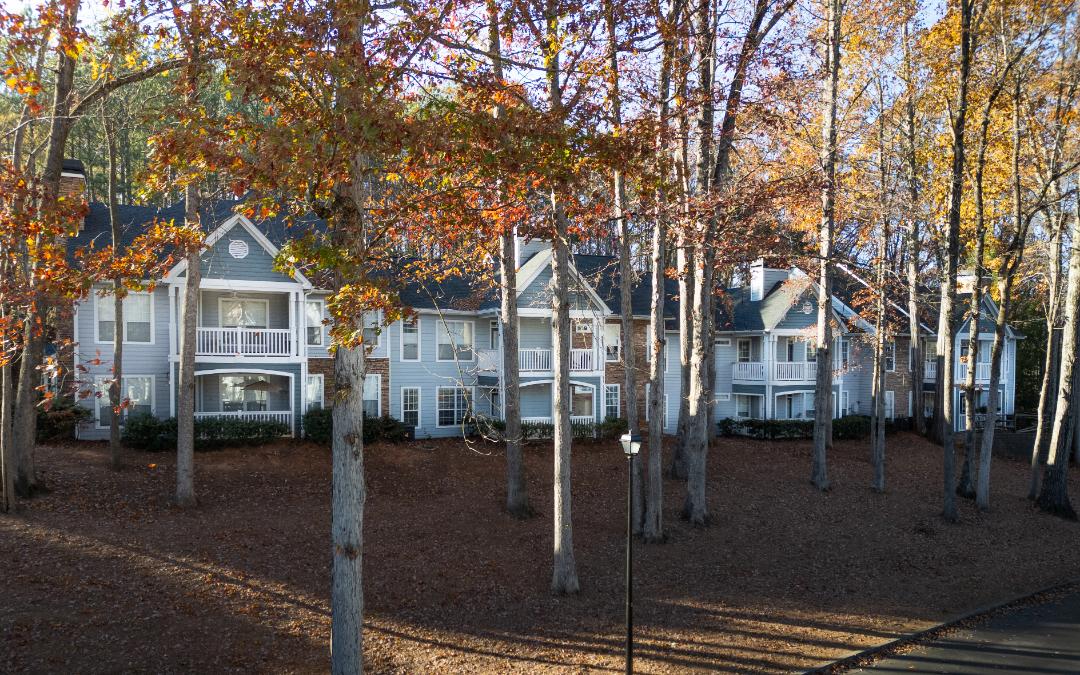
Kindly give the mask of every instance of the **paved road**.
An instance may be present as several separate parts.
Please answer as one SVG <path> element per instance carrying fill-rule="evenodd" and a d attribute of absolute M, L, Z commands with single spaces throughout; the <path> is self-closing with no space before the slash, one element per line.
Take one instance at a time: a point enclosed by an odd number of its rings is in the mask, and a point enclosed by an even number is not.
<path fill-rule="evenodd" d="M 866 669 L 851 671 L 868 675 L 886 673 L 945 673 L 961 675 L 991 672 L 1005 672 L 1021 674 L 1060 675 L 1080 673 L 1080 591 L 1040 605 L 1026 607 L 992 618 L 977 626 L 954 633 L 946 638 L 929 643 L 906 654 L 885 659 Z"/>

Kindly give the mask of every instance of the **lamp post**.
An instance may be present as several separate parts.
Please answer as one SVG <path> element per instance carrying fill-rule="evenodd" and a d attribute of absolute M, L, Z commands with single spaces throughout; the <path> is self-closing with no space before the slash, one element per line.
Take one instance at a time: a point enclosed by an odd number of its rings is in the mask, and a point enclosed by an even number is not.
<path fill-rule="evenodd" d="M 641 449 L 641 436 L 634 430 L 620 437 L 620 441 L 628 461 L 627 518 L 626 543 L 626 593 L 625 619 L 626 637 L 626 673 L 630 675 L 633 671 L 633 625 L 632 602 L 632 557 L 633 527 L 632 518 L 633 476 L 632 461 Z"/>

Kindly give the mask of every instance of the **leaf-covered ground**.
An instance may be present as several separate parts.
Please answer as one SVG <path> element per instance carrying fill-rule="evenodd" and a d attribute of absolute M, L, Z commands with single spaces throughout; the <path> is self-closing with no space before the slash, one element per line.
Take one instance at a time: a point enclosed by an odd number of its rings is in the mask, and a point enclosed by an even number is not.
<path fill-rule="evenodd" d="M 912 435 L 889 438 L 888 494 L 872 494 L 865 443 L 840 443 L 830 457 L 833 492 L 819 495 L 808 483 L 809 449 L 804 442 L 719 441 L 709 456 L 711 528 L 694 530 L 677 520 L 683 492 L 679 482 L 665 481 L 669 542 L 636 548 L 637 667 L 642 672 L 782 672 L 810 667 L 981 606 L 1078 575 L 1080 525 L 1040 515 L 1026 501 L 1026 467 L 1019 462 L 995 461 L 992 514 L 980 515 L 964 502 L 959 526 L 940 521 L 941 451 Z M 123 471 L 110 471 L 104 446 L 39 447 L 38 462 L 52 493 L 21 504 L 20 513 L 0 517 L 0 672 L 225 671 L 323 672 L 329 667 L 329 452 L 306 444 L 197 454 L 198 508 L 185 512 L 169 506 L 174 477 L 170 455 L 129 454 Z M 369 491 L 365 527 L 366 651 L 370 672 L 578 672 L 622 669 L 625 460 L 615 444 L 578 444 L 574 452 L 574 540 L 582 591 L 579 597 L 552 597 L 548 591 L 552 539 L 550 445 L 527 448 L 530 494 L 538 516 L 520 523 L 502 512 L 504 464 L 499 448 L 455 441 L 421 442 L 367 449 Z"/>

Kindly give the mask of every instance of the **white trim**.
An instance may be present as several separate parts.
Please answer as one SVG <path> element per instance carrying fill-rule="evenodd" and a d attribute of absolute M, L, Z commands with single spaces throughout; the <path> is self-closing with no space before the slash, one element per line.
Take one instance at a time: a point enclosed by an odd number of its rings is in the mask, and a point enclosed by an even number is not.
<path fill-rule="evenodd" d="M 325 299 L 321 298 L 313 299 L 309 297 L 303 297 L 303 343 L 305 347 L 317 347 L 325 349 L 327 346 L 327 327 L 325 323 L 321 323 L 326 319 Z M 307 303 L 318 304 L 320 307 L 319 311 L 320 323 L 320 342 L 316 344 L 308 343 L 308 329 L 315 326 L 308 326 Z"/>
<path fill-rule="evenodd" d="M 381 406 L 381 373 L 369 373 L 364 376 L 364 382 L 361 394 L 362 394 L 362 404 L 369 399 L 363 398 L 364 394 L 363 388 L 367 388 L 367 381 L 371 378 L 375 378 L 376 383 L 377 383 L 375 388 L 376 392 L 377 412 L 376 417 L 381 417 L 383 413 Z"/>
<path fill-rule="evenodd" d="M 255 302 L 262 303 L 265 308 L 266 326 L 258 326 L 254 328 L 257 328 L 266 330 L 270 329 L 270 306 L 269 299 L 259 298 L 253 298 L 241 296 L 233 297 L 220 296 L 218 299 L 218 328 L 224 328 L 228 327 L 231 328 L 239 326 L 226 326 L 223 322 L 223 318 L 222 303 L 226 301 Z M 203 312 L 198 312 L 200 320 Z M 200 306 L 201 304 L 201 296 L 200 298 Z"/>
<path fill-rule="evenodd" d="M 119 330 L 123 330 L 125 339 L 123 341 L 123 345 L 156 345 L 155 296 L 155 291 L 129 291 L 127 297 L 144 295 L 149 297 L 149 312 L 150 338 L 148 342 L 127 340 L 126 326 L 118 327 L 114 318 L 114 335 Z M 94 317 L 94 336 L 96 344 L 114 344 L 114 340 L 100 340 L 100 331 L 99 308 L 98 303 L 104 299 L 114 300 L 115 296 L 111 294 L 107 295 L 99 295 L 95 293 L 90 297 L 93 297 Z M 127 323 L 127 311 L 123 322 Z"/>
<path fill-rule="evenodd" d="M 604 363 L 619 363 L 623 361 L 623 345 L 622 326 L 621 322 L 611 322 L 605 321 L 602 325 L 601 336 L 601 340 L 604 357 Z M 607 340 L 608 326 L 612 326 L 616 328 L 618 343 L 618 349 L 617 358 L 613 359 L 608 358 L 608 345 Z"/>
<path fill-rule="evenodd" d="M 621 385 L 617 383 L 604 383 L 603 388 L 603 396 L 604 400 L 600 403 L 603 407 L 604 417 L 600 420 L 602 421 L 606 420 L 608 416 L 607 399 L 608 388 L 614 388 L 616 395 L 616 413 L 615 417 L 622 417 L 621 412 L 622 408 Z"/>
<path fill-rule="evenodd" d="M 886 340 L 883 346 L 883 364 L 885 367 L 885 372 L 896 372 L 896 340 Z M 887 355 L 890 345 L 892 352 L 892 367 L 888 368 L 888 362 Z"/>
<path fill-rule="evenodd" d="M 319 404 L 320 408 L 325 408 L 325 378 L 323 373 L 305 373 L 304 378 L 305 385 L 301 396 L 302 400 L 301 402 L 305 413 L 311 410 L 310 405 L 313 402 L 307 399 L 307 381 L 313 378 L 317 378 L 320 382 L 319 388 L 320 392 Z"/>
<path fill-rule="evenodd" d="M 374 343 L 368 347 L 371 353 L 382 348 L 384 335 L 388 326 L 384 325 L 384 315 L 382 309 L 373 311 L 363 312 L 361 322 L 361 333 L 370 327 L 374 329 L 376 339 Z M 374 313 L 374 323 L 368 325 L 369 316 Z"/>
<path fill-rule="evenodd" d="M 156 375 L 152 374 L 142 374 L 135 373 L 131 374 L 124 374 L 121 378 L 121 390 L 123 390 L 123 379 L 146 378 L 150 378 L 150 402 L 151 414 L 156 416 L 157 412 L 156 401 Z M 108 388 L 104 389 L 103 396 L 95 396 L 94 417 L 95 429 L 109 429 L 110 425 L 101 425 L 100 407 L 103 401 L 107 406 L 110 402 L 108 396 Z M 103 385 L 105 380 L 109 380 L 114 379 L 107 375 L 99 375 L 94 377 L 94 383 L 95 389 Z M 121 402 L 124 400 L 123 391 L 121 391 Z"/>
<path fill-rule="evenodd" d="M 271 257 L 276 257 L 279 251 L 253 223 L 241 214 L 233 214 L 221 225 L 207 236 L 203 244 L 205 251 L 211 248 L 239 223 Z M 173 280 L 179 278 L 179 274 L 185 271 L 187 267 L 187 259 L 185 258 L 176 264 L 164 277 L 168 280 Z M 293 268 L 291 276 L 304 288 L 309 289 L 313 287 L 311 283 L 300 271 Z M 261 282 L 265 283 L 276 283 L 274 282 Z"/>
<path fill-rule="evenodd" d="M 460 389 L 470 391 L 467 395 L 467 402 L 466 415 L 473 408 L 476 399 L 475 386 L 455 385 L 436 386 L 436 400 L 435 405 L 436 415 L 435 420 L 436 424 L 436 428 L 447 428 L 460 427 L 462 423 L 460 421 L 445 425 L 439 423 L 439 392 L 443 390 L 455 390 Z"/>
<path fill-rule="evenodd" d="M 422 361 L 422 336 L 421 319 L 418 315 L 411 318 L 416 327 L 417 351 L 417 357 L 414 359 L 404 357 L 404 345 L 405 326 L 409 319 L 403 318 L 399 323 L 398 329 L 399 331 L 399 361 L 410 363 Z"/>
<path fill-rule="evenodd" d="M 415 390 L 417 394 L 416 403 L 417 422 L 415 426 L 418 429 L 422 427 L 422 387 L 409 385 L 411 386 L 403 386 L 399 388 L 399 409 L 400 419 L 403 424 L 409 424 L 404 420 L 405 409 L 404 407 L 405 403 L 404 394 L 406 390 Z"/>
<path fill-rule="evenodd" d="M 463 319 L 439 319 L 436 324 L 435 349 L 436 362 L 442 363 L 465 362 L 474 362 L 476 359 L 476 333 L 475 320 Z M 472 324 L 472 329 L 471 333 L 472 341 L 469 347 L 472 357 L 468 359 L 453 358 L 443 359 L 439 357 L 440 336 L 445 336 L 449 339 L 450 335 L 446 328 L 447 323 L 467 323 Z"/>

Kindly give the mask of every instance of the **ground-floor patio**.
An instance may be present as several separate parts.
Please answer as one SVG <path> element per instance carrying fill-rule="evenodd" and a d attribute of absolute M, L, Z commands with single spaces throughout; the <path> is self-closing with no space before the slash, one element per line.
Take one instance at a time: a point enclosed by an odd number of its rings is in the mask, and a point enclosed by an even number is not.
<path fill-rule="evenodd" d="M 809 443 L 721 439 L 710 450 L 708 490 L 713 527 L 689 528 L 678 519 L 684 491 L 677 481 L 664 481 L 668 543 L 635 547 L 638 668 L 643 672 L 789 672 L 807 668 L 1076 573 L 1077 525 L 1041 515 L 1025 500 L 1027 469 L 1023 462 L 995 461 L 991 513 L 980 515 L 964 500 L 958 526 L 940 521 L 940 449 L 908 434 L 889 436 L 888 492 L 872 493 L 866 442 L 837 442 L 829 457 L 833 491 L 821 495 L 808 484 Z M 197 509 L 181 512 L 168 504 L 175 482 L 172 454 L 128 454 L 121 471 L 111 471 L 104 443 L 38 449 L 38 465 L 51 492 L 0 518 L 0 566 L 6 589 L 0 602 L 0 672 L 225 671 L 324 672 L 328 669 L 330 560 L 330 456 L 323 448 L 283 441 L 279 446 L 196 454 Z M 365 647 L 368 672 L 568 672 L 621 670 L 625 460 L 616 443 L 574 443 L 573 536 L 583 593 L 573 598 L 550 595 L 552 481 L 550 444 L 529 444 L 525 451 L 530 498 L 538 516 L 521 522 L 503 512 L 505 465 L 500 446 L 447 439 L 370 447 L 365 455 L 368 490 L 365 523 Z"/>

